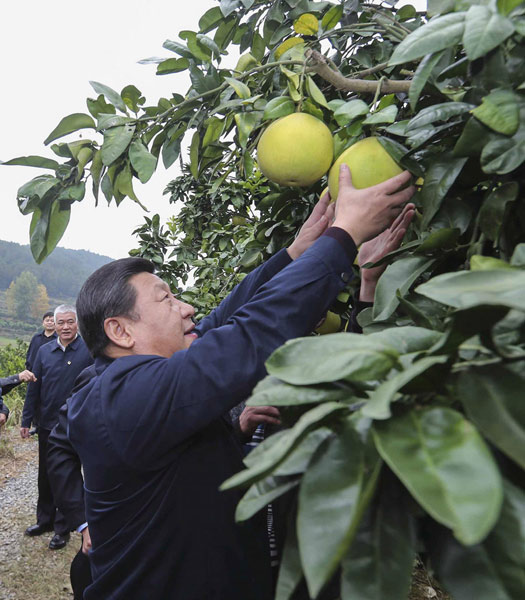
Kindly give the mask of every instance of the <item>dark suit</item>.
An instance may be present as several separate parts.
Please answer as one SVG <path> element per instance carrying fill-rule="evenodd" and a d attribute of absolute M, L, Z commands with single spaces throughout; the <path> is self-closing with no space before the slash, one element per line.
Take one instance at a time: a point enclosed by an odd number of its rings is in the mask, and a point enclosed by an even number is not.
<path fill-rule="evenodd" d="M 22 383 L 19 378 L 18 374 L 14 374 L 5 378 L 0 378 L 0 413 L 5 414 L 7 419 L 9 415 L 9 408 L 3 402 L 2 396 L 6 394 L 14 388 Z"/>
<path fill-rule="evenodd" d="M 69 440 L 67 434 L 67 404 L 64 404 L 60 410 L 57 424 L 51 432 L 48 439 L 47 460 L 48 475 L 55 503 L 58 509 L 64 516 L 70 531 L 76 530 L 86 522 L 84 499 L 83 479 L 80 460 Z M 82 551 L 82 546 L 71 564 L 70 575 L 75 600 L 82 600 L 85 588 L 92 582 L 89 559 Z M 76 381 L 72 393 L 74 393 L 80 389 L 96 375 L 95 368 L 92 364 L 82 371 Z"/>
<path fill-rule="evenodd" d="M 40 346 L 32 369 L 38 381 L 29 383 L 22 418 L 22 427 L 29 427 L 37 411 L 39 415 L 38 442 L 39 446 L 38 498 L 37 507 L 37 523 L 44 527 L 54 526 L 55 532 L 60 535 L 66 535 L 69 531 L 65 518 L 61 511 L 57 511 L 49 481 L 47 470 L 47 447 L 49 435 L 58 420 L 59 410 L 71 393 L 75 380 L 82 370 L 94 362 L 82 338 L 78 336 L 63 351 L 56 340 Z"/>
<path fill-rule="evenodd" d="M 97 376 L 71 398 L 68 413 L 69 437 L 81 459 L 84 470 L 86 509 L 93 546 L 91 557 L 94 582 L 85 592 L 86 599 L 231 600 L 268 600 L 272 594 L 264 515 L 253 521 L 237 525 L 234 520 L 235 507 L 242 494 L 238 491 L 218 492 L 218 487 L 225 479 L 243 468 L 243 453 L 230 424 L 222 415 L 249 395 L 255 384 L 265 375 L 264 361 L 285 340 L 310 333 L 349 279 L 356 247 L 348 255 L 337 240 L 324 236 L 292 264 L 284 250 L 246 277 L 219 307 L 197 327 L 200 338 L 168 359 L 155 356 L 127 356 L 116 360 L 96 359 Z"/>

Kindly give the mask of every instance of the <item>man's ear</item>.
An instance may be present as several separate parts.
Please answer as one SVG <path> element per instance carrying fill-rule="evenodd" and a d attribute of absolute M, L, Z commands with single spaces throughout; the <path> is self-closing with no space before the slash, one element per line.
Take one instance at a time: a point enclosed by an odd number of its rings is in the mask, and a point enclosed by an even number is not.
<path fill-rule="evenodd" d="M 131 350 L 135 344 L 135 340 L 129 327 L 128 328 L 129 322 L 125 317 L 113 317 L 105 319 L 104 323 L 104 329 L 107 336 L 112 344 L 120 349 L 127 350 Z"/>

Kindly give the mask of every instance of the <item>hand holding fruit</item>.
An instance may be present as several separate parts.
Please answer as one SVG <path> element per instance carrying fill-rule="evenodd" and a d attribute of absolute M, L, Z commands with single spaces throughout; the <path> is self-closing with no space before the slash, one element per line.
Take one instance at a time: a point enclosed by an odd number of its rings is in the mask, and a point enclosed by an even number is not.
<path fill-rule="evenodd" d="M 315 206 L 311 214 L 304 224 L 301 228 L 297 237 L 287 250 L 290 257 L 294 260 L 297 258 L 317 240 L 331 224 L 334 214 L 335 207 L 330 202 L 330 196 L 327 192 L 320 199 Z"/>
<path fill-rule="evenodd" d="M 404 205 L 408 202 L 415 192 L 414 186 L 410 186 L 404 189 L 399 190 L 410 181 L 411 174 L 406 171 L 372 187 L 361 189 L 353 187 L 349 167 L 345 164 L 341 166 L 339 180 L 339 192 L 336 204 L 334 226 L 340 227 L 349 233 L 357 246 L 373 238 L 389 227 L 401 212 Z"/>

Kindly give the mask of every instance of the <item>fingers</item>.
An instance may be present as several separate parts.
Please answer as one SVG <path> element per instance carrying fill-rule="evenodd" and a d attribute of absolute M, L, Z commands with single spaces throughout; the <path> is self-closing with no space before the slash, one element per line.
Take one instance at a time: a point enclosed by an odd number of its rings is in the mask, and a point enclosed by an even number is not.
<path fill-rule="evenodd" d="M 403 171 L 403 172 L 375 186 L 378 189 L 382 192 L 388 194 L 392 194 L 398 190 L 409 182 L 412 176 L 409 171 Z"/>
<path fill-rule="evenodd" d="M 411 199 L 414 194 L 416 190 L 415 186 L 409 186 L 409 187 L 390 195 L 391 203 L 391 207 L 399 207 L 407 203 Z"/>
<path fill-rule="evenodd" d="M 340 165 L 339 178 L 339 194 L 346 188 L 354 189 L 352 183 L 352 179 L 349 167 L 344 163 Z"/>

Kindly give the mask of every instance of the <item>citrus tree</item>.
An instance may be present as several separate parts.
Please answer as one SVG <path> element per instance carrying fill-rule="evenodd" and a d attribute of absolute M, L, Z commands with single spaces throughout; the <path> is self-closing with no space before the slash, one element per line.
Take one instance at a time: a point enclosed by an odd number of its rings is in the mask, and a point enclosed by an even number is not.
<path fill-rule="evenodd" d="M 118 204 L 127 196 L 138 203 L 132 181 L 146 182 L 161 162 L 168 169 L 180 158 L 183 172 L 168 185 L 170 200 L 182 206 L 167 225 L 154 216 L 137 229 L 140 247 L 132 252 L 152 259 L 174 287 L 193 277 L 196 285 L 183 293 L 204 314 L 249 270 L 289 242 L 326 183 L 321 180 L 307 188 L 283 187 L 265 179 L 257 167 L 256 146 L 267 125 L 294 112 L 306 112 L 325 122 L 333 133 L 335 157 L 362 137 L 375 136 L 396 161 L 419 178 L 418 214 L 402 247 L 383 259 L 388 265 L 379 282 L 373 307 L 360 313 L 364 336 L 344 332 L 295 340 L 278 349 L 267 362 L 268 377 L 257 386 L 248 404 L 278 406 L 288 428 L 269 438 L 246 458 L 247 469 L 223 485 L 248 487 L 236 514 L 240 522 L 282 496 L 291 504 L 277 587 L 277 600 L 307 596 L 350 599 L 403 599 L 408 595 L 414 558 L 419 553 L 455 600 L 517 600 L 525 597 L 525 409 L 521 394 L 525 388 L 525 207 L 523 199 L 525 148 L 525 4 L 519 0 L 429 0 L 427 13 L 391 2 L 283 0 L 221 0 L 199 21 L 199 31 L 185 31 L 163 44 L 170 57 L 153 60 L 159 75 L 188 70 L 193 84 L 185 96 L 176 94 L 147 107 L 140 91 L 130 84 L 120 92 L 93 82 L 96 97 L 87 100 L 88 113 L 66 116 L 46 140 L 61 161 L 31 155 L 8 162 L 50 169 L 19 189 L 19 210 L 31 216 L 31 247 L 36 260 L 43 260 L 61 238 L 73 203 L 83 200 L 87 181 L 95 194 Z M 82 129 L 93 130 L 93 139 L 56 143 L 59 138 Z M 242 55 L 234 69 L 221 66 L 232 47 Z M 340 299 L 334 310 L 344 313 L 349 307 Z M 183 140 L 189 147 L 188 158 L 180 155 Z"/>

